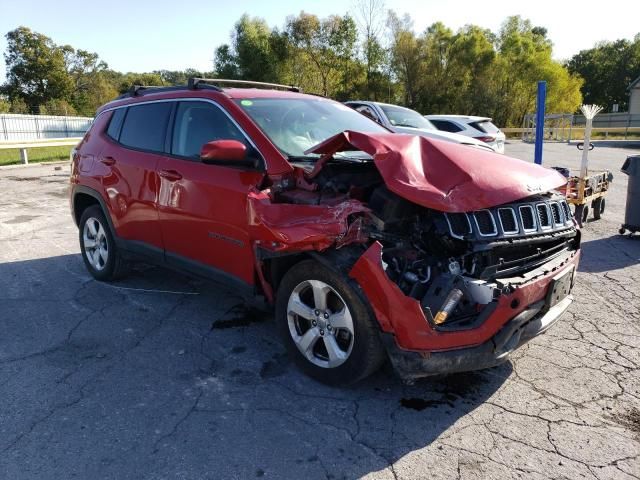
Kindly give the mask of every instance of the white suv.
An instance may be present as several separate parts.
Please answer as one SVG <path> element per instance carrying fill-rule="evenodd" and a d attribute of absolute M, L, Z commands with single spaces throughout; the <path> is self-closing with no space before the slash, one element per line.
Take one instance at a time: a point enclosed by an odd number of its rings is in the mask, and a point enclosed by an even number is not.
<path fill-rule="evenodd" d="M 505 135 L 498 127 L 494 125 L 489 117 L 454 115 L 425 115 L 439 130 L 443 131 L 471 137 L 484 142 L 492 146 L 494 150 L 500 153 L 504 153 Z"/>

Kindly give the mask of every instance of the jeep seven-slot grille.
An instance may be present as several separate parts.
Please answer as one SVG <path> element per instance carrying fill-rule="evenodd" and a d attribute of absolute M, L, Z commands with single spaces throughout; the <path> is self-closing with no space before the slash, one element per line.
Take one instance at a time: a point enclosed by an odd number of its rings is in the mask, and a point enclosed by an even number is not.
<path fill-rule="evenodd" d="M 468 217 L 466 213 L 451 213 L 446 215 L 447 216 L 452 234 L 457 237 L 462 237 L 471 233 L 471 226 Z"/>
<path fill-rule="evenodd" d="M 547 204 L 540 204 L 536 205 L 538 216 L 539 221 L 542 228 L 551 228 L 551 219 L 549 213 L 549 209 Z"/>
<path fill-rule="evenodd" d="M 571 213 L 567 202 L 563 199 L 549 201 L 540 199 L 535 202 L 529 202 L 522 204 L 513 204 L 467 213 L 450 213 L 445 215 L 452 235 L 458 238 L 465 238 L 470 235 L 482 238 L 491 237 L 527 235 L 538 233 L 549 233 L 574 227 L 573 226 Z"/>
<path fill-rule="evenodd" d="M 519 232 L 516 216 L 514 210 L 511 208 L 499 208 L 498 213 L 503 230 L 505 234 L 511 234 Z"/>
<path fill-rule="evenodd" d="M 561 208 L 559 204 L 554 202 L 549 204 L 550 206 L 551 211 L 554 223 L 555 224 L 560 226 L 563 222 Z"/>
<path fill-rule="evenodd" d="M 523 227 L 525 231 L 536 231 L 536 224 L 533 207 L 529 205 L 521 206 L 520 205 L 519 209 Z"/>
<path fill-rule="evenodd" d="M 569 222 L 572 217 L 572 212 L 571 214 L 570 208 L 567 202 L 561 202 L 562 209 L 564 213 L 564 216 L 565 222 Z"/>
<path fill-rule="evenodd" d="M 497 231 L 495 223 L 492 212 L 488 210 L 482 210 L 474 213 L 474 215 L 477 225 L 479 233 L 483 236 L 487 236 L 496 235 Z"/>

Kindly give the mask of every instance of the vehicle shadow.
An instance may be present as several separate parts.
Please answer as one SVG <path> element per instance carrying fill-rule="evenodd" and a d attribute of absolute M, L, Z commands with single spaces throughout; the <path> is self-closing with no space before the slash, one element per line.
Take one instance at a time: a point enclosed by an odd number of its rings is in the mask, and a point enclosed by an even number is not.
<path fill-rule="evenodd" d="M 613 235 L 609 237 L 582 242 L 581 247 L 581 257 L 579 267 L 579 271 L 591 273 L 598 273 L 621 269 L 640 263 L 640 236 L 636 235 L 632 236 L 628 235 Z"/>
<path fill-rule="evenodd" d="M 0 386 L 0 411 L 4 411 L 1 469 L 11 478 L 27 478 L 35 472 L 48 472 L 49 478 L 177 478 L 185 475 L 190 478 L 358 478 L 373 472 L 389 472 L 389 465 L 430 445 L 456 424 L 471 424 L 474 410 L 492 396 L 513 372 L 510 362 L 489 370 L 421 380 L 410 386 L 402 384 L 388 367 L 353 387 L 331 388 L 305 377 L 286 357 L 271 314 L 248 309 L 234 294 L 208 282 L 194 279 L 159 268 L 137 265 L 126 279 L 109 285 L 94 281 L 86 272 L 79 254 L 53 257 L 0 264 Z M 434 457 L 447 454 L 435 449 Z"/>

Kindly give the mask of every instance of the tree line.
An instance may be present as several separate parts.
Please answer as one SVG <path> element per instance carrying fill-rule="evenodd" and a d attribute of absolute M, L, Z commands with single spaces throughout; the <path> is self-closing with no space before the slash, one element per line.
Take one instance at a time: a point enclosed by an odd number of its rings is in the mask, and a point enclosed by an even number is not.
<path fill-rule="evenodd" d="M 583 101 L 610 106 L 617 102 L 623 112 L 627 102 L 626 87 L 640 72 L 640 34 L 633 39 L 597 44 L 594 48 L 582 51 L 564 63 L 554 60 L 546 29 L 518 16 L 508 17 L 497 33 L 471 24 L 454 31 L 440 22 L 433 23 L 423 33 L 415 33 L 410 15 L 400 16 L 392 10 L 386 10 L 382 0 L 359 0 L 351 14 L 321 18 L 305 12 L 287 17 L 282 26 L 271 27 L 262 19 L 244 15 L 235 23 L 228 43 L 215 49 L 214 72 L 202 72 L 192 69 L 181 71 L 158 70 L 146 73 L 121 73 L 112 69 L 94 53 L 55 43 L 45 35 L 20 26 L 6 34 L 8 46 L 4 56 L 7 69 L 7 80 L 0 88 L 0 112 L 31 113 L 93 116 L 97 108 L 134 85 L 178 85 L 195 75 L 299 85 L 304 91 L 324 95 L 339 100 L 368 99 L 404 105 L 425 113 L 449 113 L 487 115 L 500 126 L 519 126 L 525 114 L 534 110 L 537 80 L 548 81 L 547 112 L 574 112 Z"/>

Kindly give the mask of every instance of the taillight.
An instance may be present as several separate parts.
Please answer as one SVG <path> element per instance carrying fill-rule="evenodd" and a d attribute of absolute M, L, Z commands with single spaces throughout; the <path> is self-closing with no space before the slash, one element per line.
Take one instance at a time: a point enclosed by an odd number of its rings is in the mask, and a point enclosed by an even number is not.
<path fill-rule="evenodd" d="M 491 136 L 480 136 L 478 137 L 473 137 L 476 139 L 483 142 L 488 143 L 494 142 L 496 139 L 495 137 Z"/>

